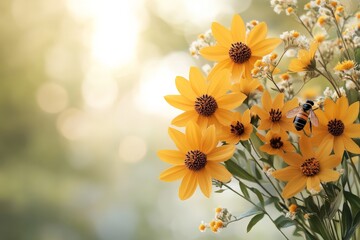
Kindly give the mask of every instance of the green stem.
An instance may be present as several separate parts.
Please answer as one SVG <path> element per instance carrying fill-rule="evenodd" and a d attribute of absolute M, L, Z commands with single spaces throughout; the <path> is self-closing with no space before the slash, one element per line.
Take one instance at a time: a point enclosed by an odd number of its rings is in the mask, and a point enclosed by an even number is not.
<path fill-rule="evenodd" d="M 352 167 L 356 177 L 359 183 L 360 183 L 360 176 L 358 171 L 348 152 L 347 150 L 346 153 L 350 162 L 350 164 Z"/>
<path fill-rule="evenodd" d="M 265 209 L 266 208 L 263 208 L 257 205 L 238 192 L 236 191 L 228 185 L 224 183 L 222 183 L 222 184 L 237 195 L 239 196 L 250 203 L 257 208 L 262 211 L 263 211 L 263 213 L 267 215 L 272 222 L 273 222 L 276 227 L 284 237 L 285 239 L 289 240 L 289 239 L 285 234 L 275 223 L 275 222 L 270 215 Z"/>
<path fill-rule="evenodd" d="M 336 92 L 339 98 L 341 97 L 341 94 L 337 88 L 337 87 L 333 81 L 327 76 L 319 70 L 316 68 L 314 70 L 327 79 L 330 83 Z"/>

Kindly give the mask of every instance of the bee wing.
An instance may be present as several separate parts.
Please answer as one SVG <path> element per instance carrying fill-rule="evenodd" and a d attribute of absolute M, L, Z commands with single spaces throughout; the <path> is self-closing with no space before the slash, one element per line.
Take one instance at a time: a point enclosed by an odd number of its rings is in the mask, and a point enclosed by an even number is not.
<path fill-rule="evenodd" d="M 287 118 L 292 118 L 296 116 L 302 109 L 302 106 L 299 106 L 291 110 L 286 113 Z"/>
<path fill-rule="evenodd" d="M 317 127 L 319 123 L 319 121 L 314 111 L 312 110 L 310 110 L 309 117 L 310 120 L 313 125 Z"/>

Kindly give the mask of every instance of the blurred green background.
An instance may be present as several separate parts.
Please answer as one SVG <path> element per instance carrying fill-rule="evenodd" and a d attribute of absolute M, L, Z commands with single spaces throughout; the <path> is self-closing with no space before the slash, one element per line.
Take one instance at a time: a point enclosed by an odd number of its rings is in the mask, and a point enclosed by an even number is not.
<path fill-rule="evenodd" d="M 269 221 L 265 219 L 246 235 L 247 219 L 234 224 L 217 235 L 210 232 L 200 233 L 197 228 L 201 220 L 208 222 L 213 218 L 214 207 L 224 206 L 236 215 L 248 209 L 248 205 L 230 193 L 214 194 L 208 200 L 198 192 L 188 201 L 180 201 L 177 196 L 178 182 L 170 184 L 158 181 L 158 174 L 168 166 L 156 157 L 156 150 L 175 147 L 167 135 L 168 124 L 179 112 L 166 104 L 162 96 L 177 93 L 174 82 L 175 76 L 179 75 L 187 77 L 189 66 L 201 65 L 201 61 L 192 58 L 188 52 L 189 44 L 209 28 L 213 20 L 229 26 L 233 13 L 240 13 L 246 22 L 255 19 L 268 22 L 271 37 L 292 29 L 296 22 L 290 17 L 273 13 L 269 1 L 233 0 L 226 1 L 214 0 L 142 0 L 130 1 L 108 0 L 1 0 L 0 5 L 0 76 L 1 80 L 0 95 L 0 239 L 58 240 L 97 239 L 111 240 L 150 239 L 264 239 L 279 239 L 280 235 Z"/>

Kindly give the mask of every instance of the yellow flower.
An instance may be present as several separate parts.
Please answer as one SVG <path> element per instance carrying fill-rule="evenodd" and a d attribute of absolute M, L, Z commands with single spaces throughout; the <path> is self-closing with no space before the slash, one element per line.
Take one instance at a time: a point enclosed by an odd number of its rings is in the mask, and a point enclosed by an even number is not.
<path fill-rule="evenodd" d="M 239 15 L 234 15 L 231 27 L 231 31 L 218 23 L 214 22 L 211 28 L 214 36 L 217 42 L 216 46 L 207 47 L 200 50 L 200 54 L 206 59 L 218 62 L 218 63 L 213 70 L 213 74 L 223 69 L 229 69 L 232 74 L 232 78 L 236 80 L 240 79 L 241 75 L 244 75 L 247 79 L 251 77 L 250 73 L 253 67 L 255 62 L 271 52 L 281 43 L 281 39 L 277 38 L 271 38 L 265 39 L 267 34 L 267 26 L 264 22 L 257 24 L 246 37 L 246 30 L 245 25 L 242 19 Z"/>
<path fill-rule="evenodd" d="M 215 128 L 213 125 L 202 131 L 197 124 L 193 122 L 189 122 L 186 127 L 185 135 L 184 133 L 169 127 L 169 134 L 179 150 L 162 150 L 158 151 L 159 158 L 165 162 L 175 165 L 161 173 L 160 178 L 161 180 L 170 182 L 183 178 L 179 190 L 179 198 L 183 200 L 187 199 L 193 195 L 193 194 L 199 184 L 201 190 L 206 197 L 210 197 L 212 186 L 212 178 L 222 182 L 229 182 L 232 176 L 220 162 L 227 161 L 233 154 L 235 150 L 235 145 L 225 145 L 217 147 L 218 143 L 215 132 Z"/>
<path fill-rule="evenodd" d="M 201 223 L 198 228 L 200 232 L 205 232 L 206 228 L 206 225 L 203 223 Z"/>
<path fill-rule="evenodd" d="M 359 112 L 359 101 L 354 103 L 349 106 L 348 99 L 344 96 L 343 96 L 337 100 L 335 104 L 331 99 L 327 98 L 324 103 L 325 112 L 316 109 L 316 114 L 319 120 L 319 126 L 313 129 L 314 137 L 314 143 L 319 145 L 319 147 L 323 147 L 329 149 L 333 149 L 336 156 L 342 157 L 344 150 L 357 154 L 360 154 L 360 147 L 351 138 L 360 138 L 360 124 L 354 124 L 353 122 L 357 119 Z"/>
<path fill-rule="evenodd" d="M 293 122 L 293 118 L 287 118 L 286 113 L 296 107 L 298 107 L 298 100 L 295 98 L 285 103 L 284 102 L 284 95 L 285 94 L 281 93 L 276 96 L 274 100 L 272 100 L 269 91 L 264 91 L 262 98 L 262 103 L 263 109 L 258 106 L 253 106 L 251 110 L 257 115 L 258 115 L 261 121 L 258 130 L 266 130 L 271 129 L 273 132 L 288 131 L 296 132 Z"/>
<path fill-rule="evenodd" d="M 222 127 L 218 137 L 219 140 L 225 141 L 230 144 L 236 144 L 240 141 L 244 141 L 249 139 L 251 134 L 253 130 L 253 126 L 251 125 L 251 121 L 250 110 L 248 109 L 242 115 L 238 112 L 234 112 L 232 121 L 229 125 L 225 126 Z"/>
<path fill-rule="evenodd" d="M 278 133 L 272 132 L 274 131 L 269 131 L 265 136 L 258 134 L 257 133 L 258 136 L 265 144 L 258 148 L 262 151 L 267 153 L 271 155 L 280 155 L 284 152 L 294 152 L 295 150 L 294 146 L 292 145 L 290 141 L 288 141 L 289 137 L 288 137 L 287 133 L 282 131 Z"/>
<path fill-rule="evenodd" d="M 289 207 L 289 212 L 292 213 L 296 213 L 297 207 L 297 205 L 295 204 L 291 204 Z"/>
<path fill-rule="evenodd" d="M 340 62 L 334 67 L 335 72 L 336 71 L 341 71 L 348 70 L 352 69 L 355 65 L 354 61 L 350 60 L 347 60 Z"/>
<path fill-rule="evenodd" d="M 316 51 L 318 47 L 318 43 L 315 41 L 310 45 L 310 49 L 311 50 L 307 51 L 303 49 L 300 49 L 298 53 L 298 58 L 296 59 L 291 60 L 288 69 L 293 72 L 297 72 L 310 71 L 314 70 L 316 66 L 315 55 Z"/>
<path fill-rule="evenodd" d="M 299 143 L 302 156 L 296 153 L 286 153 L 282 155 L 283 159 L 289 166 L 279 170 L 274 171 L 272 175 L 279 180 L 288 182 L 284 188 L 282 194 L 283 197 L 287 199 L 292 197 L 303 190 L 306 186 L 307 190 L 311 192 L 320 192 L 320 182 L 326 182 L 337 181 L 340 175 L 339 172 L 332 170 L 341 163 L 341 158 L 334 155 L 329 156 L 330 152 L 326 149 L 317 149 L 315 152 L 310 142 L 310 139 L 305 137 L 301 137 Z"/>
<path fill-rule="evenodd" d="M 264 88 L 260 81 L 256 79 L 251 78 L 249 79 L 243 79 L 239 82 L 236 83 L 231 86 L 231 91 L 234 92 L 239 92 L 245 94 L 248 98 L 250 94 L 257 90 L 259 91 L 263 91 Z"/>
<path fill-rule="evenodd" d="M 232 118 L 232 114 L 231 110 L 239 106 L 247 97 L 241 93 L 227 93 L 231 86 L 229 78 L 229 73 L 225 70 L 217 73 L 211 80 L 206 80 L 198 68 L 192 67 L 190 71 L 189 81 L 181 77 L 176 77 L 176 86 L 181 95 L 171 95 L 165 96 L 166 101 L 171 105 L 186 112 L 184 112 L 171 121 L 171 124 L 178 126 L 185 126 L 190 121 L 195 121 L 203 128 L 213 124 L 217 127 L 228 124 Z"/>

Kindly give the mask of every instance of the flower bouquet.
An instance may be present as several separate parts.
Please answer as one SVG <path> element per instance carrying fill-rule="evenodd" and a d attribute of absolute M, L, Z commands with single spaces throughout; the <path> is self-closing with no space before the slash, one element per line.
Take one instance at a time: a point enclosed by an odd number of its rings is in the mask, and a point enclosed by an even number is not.
<path fill-rule="evenodd" d="M 184 112 L 174 118 L 171 124 L 177 127 L 184 127 L 184 132 L 169 127 L 169 134 L 176 146 L 177 150 L 159 150 L 158 157 L 173 166 L 161 173 L 160 179 L 169 182 L 181 179 L 178 198 L 185 200 L 192 196 L 198 186 L 205 196 L 210 197 L 213 185 L 218 194 L 226 190 L 252 204 L 253 208 L 244 213 L 235 214 L 224 208 L 216 208 L 214 220 L 199 225 L 201 231 L 209 229 L 215 233 L 238 221 L 249 218 L 247 231 L 267 216 L 286 239 L 291 239 L 282 229 L 293 226 L 293 236 L 302 236 L 306 239 L 360 239 L 360 202 L 359 145 L 360 131 L 359 116 L 360 84 L 360 21 L 359 2 L 352 8 L 347 8 L 338 0 L 314 0 L 300 7 L 295 0 L 271 0 L 270 4 L 276 13 L 294 17 L 304 27 L 304 34 L 293 30 L 285 32 L 278 37 L 267 38 L 267 23 L 254 20 L 245 23 L 239 14 L 234 15 L 229 28 L 215 22 L 211 24 L 211 29 L 198 37 L 190 46 L 190 54 L 214 62 L 200 68 L 190 67 L 188 78 L 176 77 L 175 83 L 180 95 L 169 95 L 164 98 L 172 106 Z M 302 88 L 314 79 L 322 81 L 323 94 Z M 274 215 L 269 212 L 269 208 L 277 209 L 278 213 Z M 274 52 L 276 48 L 282 50 L 281 55 Z M 279 63 L 287 67 L 280 69 Z"/>

